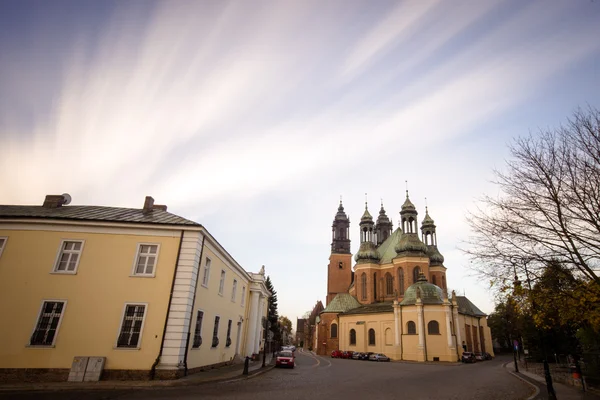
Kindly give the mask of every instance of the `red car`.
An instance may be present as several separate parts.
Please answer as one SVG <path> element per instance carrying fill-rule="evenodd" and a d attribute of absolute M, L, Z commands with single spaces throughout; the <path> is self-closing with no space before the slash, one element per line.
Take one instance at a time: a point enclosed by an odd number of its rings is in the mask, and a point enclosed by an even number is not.
<path fill-rule="evenodd" d="M 282 351 L 277 354 L 276 361 L 276 367 L 285 367 L 283 366 L 294 368 L 295 364 L 295 357 L 292 351 Z"/>
<path fill-rule="evenodd" d="M 331 358 L 342 358 L 342 356 L 343 352 L 339 350 L 333 350 L 331 354 Z"/>
<path fill-rule="evenodd" d="M 353 354 L 353 351 L 345 351 L 343 352 L 342 353 L 341 358 L 346 359 L 351 359 Z"/>

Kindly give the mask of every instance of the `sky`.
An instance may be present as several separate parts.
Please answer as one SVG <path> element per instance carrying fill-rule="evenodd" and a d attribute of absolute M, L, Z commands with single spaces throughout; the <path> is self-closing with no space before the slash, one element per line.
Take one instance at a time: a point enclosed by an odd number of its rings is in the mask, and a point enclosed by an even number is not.
<path fill-rule="evenodd" d="M 460 248 L 470 233 L 465 217 L 484 194 L 496 195 L 492 170 L 501 169 L 510 156 L 507 145 L 515 138 L 559 126 L 579 107 L 600 107 L 600 2 L 591 0 L 437 1 L 253 1 L 58 1 L 2 0 L 0 4 L 0 171 L 0 204 L 42 204 L 45 194 L 71 193 L 74 204 L 141 208 L 147 194 L 174 213 L 203 224 L 246 270 L 257 272 L 263 264 L 277 291 L 279 312 L 294 321 L 321 300 L 325 302 L 332 222 L 341 197 L 351 221 L 352 252 L 359 250 L 358 224 L 367 200 L 371 214 L 376 215 L 382 202 L 396 229 L 407 187 L 422 221 L 426 205 L 437 226 L 438 248 L 445 258 L 448 287 L 468 297 L 486 313 L 493 311 L 494 301 L 488 282 L 475 276 Z"/>

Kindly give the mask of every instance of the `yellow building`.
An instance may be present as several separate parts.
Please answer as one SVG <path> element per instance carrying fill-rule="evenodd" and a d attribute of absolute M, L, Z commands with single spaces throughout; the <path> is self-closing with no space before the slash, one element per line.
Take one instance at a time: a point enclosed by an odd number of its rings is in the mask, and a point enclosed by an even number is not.
<path fill-rule="evenodd" d="M 328 282 L 327 305 L 319 316 L 316 332 L 315 344 L 318 354 L 326 355 L 335 350 L 382 353 L 395 360 L 428 361 L 457 361 L 464 351 L 487 352 L 493 355 L 491 333 L 487 324 L 486 315 L 464 296 L 458 296 L 454 293 L 448 298 L 446 283 L 446 268 L 443 263 L 444 259 L 437 247 L 436 226 L 427 211 L 421 226 L 421 239 L 417 232 L 417 212 L 407 194 L 401 213 L 401 226 L 394 231 L 382 205 L 378 218 L 374 221 L 366 206 L 360 224 L 360 247 L 355 256 L 356 263 L 352 270 L 349 234 L 350 223 L 341 202 L 333 223 L 331 253 L 328 269 Z"/>
<path fill-rule="evenodd" d="M 71 197 L 48 195 L 42 206 L 0 205 L 0 304 L 7 323 L 0 330 L 0 380 L 67 380 L 75 357 L 102 357 L 105 361 L 102 379 L 134 379 L 175 378 L 209 366 L 230 362 L 236 357 L 260 352 L 262 344 L 262 318 L 266 313 L 269 293 L 265 285 L 264 266 L 258 274 L 246 272 L 202 225 L 167 212 L 166 206 L 155 205 L 152 197 L 147 197 L 142 209 L 68 205 Z"/>

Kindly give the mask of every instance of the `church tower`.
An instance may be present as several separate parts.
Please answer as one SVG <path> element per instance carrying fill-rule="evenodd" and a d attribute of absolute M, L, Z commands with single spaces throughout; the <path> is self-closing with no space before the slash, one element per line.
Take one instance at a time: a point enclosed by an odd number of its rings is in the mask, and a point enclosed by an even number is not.
<path fill-rule="evenodd" d="M 393 230 L 393 225 L 387 215 L 382 202 L 378 217 L 375 226 L 375 242 L 378 247 L 392 234 Z"/>
<path fill-rule="evenodd" d="M 332 225 L 332 235 L 331 254 L 329 259 L 327 289 L 326 305 L 328 305 L 338 293 L 347 293 L 348 289 L 352 282 L 353 276 L 351 261 L 351 256 L 349 233 L 350 221 L 345 212 L 341 200 Z"/>
<path fill-rule="evenodd" d="M 445 290 L 446 290 L 446 269 L 443 265 L 444 259 L 443 255 L 439 251 L 437 247 L 436 225 L 434 223 L 433 219 L 429 216 L 427 206 L 426 209 L 426 215 L 421 224 L 422 240 L 427 247 L 427 254 L 430 260 L 430 282 Z"/>

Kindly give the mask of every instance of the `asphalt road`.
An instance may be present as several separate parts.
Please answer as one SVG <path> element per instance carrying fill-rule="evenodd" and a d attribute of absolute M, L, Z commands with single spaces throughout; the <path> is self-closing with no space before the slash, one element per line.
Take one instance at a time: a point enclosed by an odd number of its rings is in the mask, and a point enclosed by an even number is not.
<path fill-rule="evenodd" d="M 464 365 L 424 364 L 396 362 L 380 363 L 368 361 L 333 359 L 316 356 L 298 351 L 296 369 L 275 369 L 249 380 L 234 382 L 225 382 L 186 387 L 125 390 L 75 392 L 71 391 L 55 392 L 0 393 L 0 399 L 38 399 L 47 400 L 62 399 L 85 400 L 116 399 L 120 400 L 141 399 L 159 400 L 164 399 L 283 399 L 287 400 L 304 399 L 346 400 L 353 399 L 375 400 L 380 399 L 483 399 L 487 400 L 502 399 L 525 399 L 533 393 L 532 388 L 507 372 L 501 365 L 508 360 L 501 359 Z"/>

